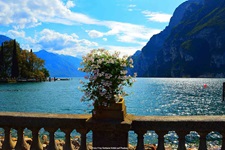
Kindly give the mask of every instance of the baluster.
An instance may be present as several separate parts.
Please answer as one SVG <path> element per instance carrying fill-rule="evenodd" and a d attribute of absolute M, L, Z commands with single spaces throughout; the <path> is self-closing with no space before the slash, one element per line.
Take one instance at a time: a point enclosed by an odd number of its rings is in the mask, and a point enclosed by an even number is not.
<path fill-rule="evenodd" d="M 137 134 L 137 145 L 136 150 L 144 150 L 144 134 L 148 131 L 144 130 L 138 130 L 134 132 Z"/>
<path fill-rule="evenodd" d="M 6 127 L 5 126 L 4 131 L 5 135 L 3 144 L 2 149 L 5 150 L 10 150 L 14 149 L 15 145 L 12 140 L 11 137 L 11 133 L 10 129 L 12 128 Z"/>
<path fill-rule="evenodd" d="M 199 150 L 207 150 L 207 148 L 206 137 L 208 133 L 206 132 L 199 132 L 197 133 L 201 136 L 200 137 Z"/>
<path fill-rule="evenodd" d="M 56 145 L 55 140 L 54 134 L 56 130 L 57 129 L 49 128 L 46 130 L 48 131 L 50 135 L 49 134 L 50 138 L 49 144 L 47 150 L 57 150 L 58 149 Z"/>
<path fill-rule="evenodd" d="M 32 140 L 32 144 L 30 150 L 43 150 L 43 147 L 40 141 L 39 132 L 40 129 L 35 128 L 31 129 L 32 131 L 32 138 L 33 136 Z"/>
<path fill-rule="evenodd" d="M 29 149 L 29 146 L 26 142 L 24 138 L 24 128 L 18 128 L 17 131 L 17 135 L 18 137 L 16 145 L 15 150 L 25 150 Z"/>
<path fill-rule="evenodd" d="M 163 131 L 156 131 L 156 132 L 158 135 L 158 143 L 157 150 L 165 150 L 164 141 L 164 135 L 169 132 Z"/>
<path fill-rule="evenodd" d="M 73 129 L 69 129 L 65 128 L 65 130 L 63 127 L 62 131 L 66 134 L 65 139 L 65 145 L 64 150 L 73 150 L 73 145 L 72 147 L 71 139 L 70 135 Z"/>
<path fill-rule="evenodd" d="M 225 132 L 220 133 L 222 134 L 222 145 L 221 150 L 224 150 L 225 148 Z"/>
<path fill-rule="evenodd" d="M 80 149 L 78 150 L 86 150 L 87 149 L 86 140 L 86 134 L 87 134 L 89 130 L 85 129 L 76 129 L 78 133 L 79 132 L 81 135 L 81 142 Z"/>
<path fill-rule="evenodd" d="M 185 143 L 185 136 L 189 133 L 186 131 L 176 131 L 178 135 L 179 139 L 179 141 L 178 150 L 186 150 Z"/>

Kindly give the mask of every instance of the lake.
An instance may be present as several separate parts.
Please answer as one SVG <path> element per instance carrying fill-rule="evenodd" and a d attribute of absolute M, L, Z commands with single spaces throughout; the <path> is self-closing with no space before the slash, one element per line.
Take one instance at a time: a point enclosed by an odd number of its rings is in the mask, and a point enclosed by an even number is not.
<path fill-rule="evenodd" d="M 137 78 L 137 80 L 132 87 L 128 87 L 125 89 L 129 96 L 125 97 L 125 101 L 128 113 L 136 115 L 151 115 L 164 116 L 181 115 L 185 116 L 196 115 L 225 115 L 225 102 L 222 102 L 222 90 L 224 79 L 194 78 Z M 82 85 L 78 82 L 85 79 L 82 78 L 73 78 L 68 81 L 45 82 L 31 83 L 0 84 L 0 111 L 23 112 L 32 112 L 77 114 L 90 113 L 93 107 L 89 107 L 90 103 L 85 103 L 80 101 L 83 93 L 77 89 Z M 145 135 L 150 137 L 145 139 L 145 143 L 157 143 L 157 136 L 154 132 L 150 131 Z M 129 143 L 136 143 L 136 137 L 134 133 L 130 133 Z M 172 138 L 176 145 L 178 141 L 173 139 L 178 137 L 172 132 L 167 135 Z M 188 138 L 195 143 L 196 141 L 196 133 L 195 132 Z M 56 138 L 63 138 L 64 134 L 59 131 L 56 134 Z M 91 140 L 91 133 L 87 134 L 88 140 Z M 41 134 L 49 134 L 41 129 Z M 222 137 L 214 134 L 218 140 Z M 31 131 L 26 134 L 31 136 Z M 75 135 L 78 133 L 74 132 L 71 134 Z M 4 133 L 0 130 L 0 135 Z"/>
<path fill-rule="evenodd" d="M 195 78 L 137 78 L 137 80 L 132 87 L 124 88 L 129 95 L 130 96 L 125 97 L 125 101 L 127 108 L 127 112 L 136 115 L 179 115 L 221 115 L 225 114 L 225 104 L 222 100 L 222 86 L 225 79 Z M 58 113 L 81 114 L 90 112 L 92 108 L 88 103 L 81 102 L 80 100 L 83 94 L 78 88 L 80 85 L 79 80 L 85 80 L 82 78 L 72 78 L 68 81 L 42 82 L 32 83 L 0 84 L 0 111 L 30 112 Z"/>

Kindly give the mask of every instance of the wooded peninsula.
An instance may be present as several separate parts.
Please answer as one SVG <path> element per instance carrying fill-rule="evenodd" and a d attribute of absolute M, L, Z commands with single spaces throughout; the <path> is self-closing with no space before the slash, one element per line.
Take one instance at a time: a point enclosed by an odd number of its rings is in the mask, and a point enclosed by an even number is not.
<path fill-rule="evenodd" d="M 7 41 L 3 42 L 0 48 L 0 82 L 8 82 L 29 81 L 42 81 L 49 77 L 49 72 L 44 66 L 45 61 L 41 59 L 36 56 L 32 51 L 32 49 L 30 50 L 22 50 L 20 47 L 19 43 L 14 40 L 9 40 L 11 41 Z"/>

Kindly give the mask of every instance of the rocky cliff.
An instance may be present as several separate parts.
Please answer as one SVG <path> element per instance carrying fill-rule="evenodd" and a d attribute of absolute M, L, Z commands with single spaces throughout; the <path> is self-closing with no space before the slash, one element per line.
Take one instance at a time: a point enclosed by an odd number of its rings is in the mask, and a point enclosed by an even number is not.
<path fill-rule="evenodd" d="M 169 77 L 216 77 L 225 75 L 225 4 L 225 0 L 189 0 L 180 5 L 175 11 L 168 26 L 160 33 L 153 36 L 145 46 L 132 57 L 134 60 L 134 69 L 129 71 L 132 73 L 137 71 L 138 76 Z"/>

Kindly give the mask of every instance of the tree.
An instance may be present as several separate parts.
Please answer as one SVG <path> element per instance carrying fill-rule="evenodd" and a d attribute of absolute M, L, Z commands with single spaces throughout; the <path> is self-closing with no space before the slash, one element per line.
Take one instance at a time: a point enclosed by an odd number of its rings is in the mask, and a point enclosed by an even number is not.
<path fill-rule="evenodd" d="M 3 42 L 1 46 L 0 57 L 0 77 L 3 77 L 4 75 L 5 66 L 4 63 L 4 47 Z"/>
<path fill-rule="evenodd" d="M 22 50 L 20 56 L 19 64 L 20 68 L 20 73 L 22 78 L 29 78 L 30 74 L 29 76 L 29 71 L 28 56 L 28 52 L 26 50 Z"/>
<path fill-rule="evenodd" d="M 41 70 L 44 74 L 45 78 L 49 77 L 50 76 L 49 72 L 46 68 L 42 68 Z"/>
<path fill-rule="evenodd" d="M 44 60 L 41 59 L 36 56 L 32 51 L 22 50 L 21 52 L 20 59 L 21 76 L 25 78 L 30 78 L 43 79 L 49 76 L 50 75 L 46 73 L 48 72 L 46 68 L 44 68 Z"/>
<path fill-rule="evenodd" d="M 9 78 L 11 77 L 12 69 L 12 61 L 13 51 L 14 43 L 11 39 L 11 41 L 8 41 L 4 42 L 2 51 L 3 55 L 2 55 L 3 57 L 3 61 L 2 59 L 3 63 L 3 78 Z"/>
<path fill-rule="evenodd" d="M 19 76 L 19 67 L 18 62 L 19 64 L 18 59 L 18 52 L 17 47 L 16 40 L 13 40 L 13 44 L 14 42 L 13 46 L 12 59 L 11 76 L 13 78 L 18 78 Z"/>
<path fill-rule="evenodd" d="M 7 78 L 14 78 L 16 79 L 21 78 L 43 80 L 47 77 L 49 77 L 49 73 L 47 69 L 45 68 L 44 67 L 44 60 L 43 60 L 39 58 L 30 50 L 31 51 L 23 50 L 21 49 L 19 43 L 16 42 L 16 40 L 10 40 L 12 41 L 7 41 L 2 44 L 0 51 L 0 78 L 4 80 L 7 80 Z"/>

